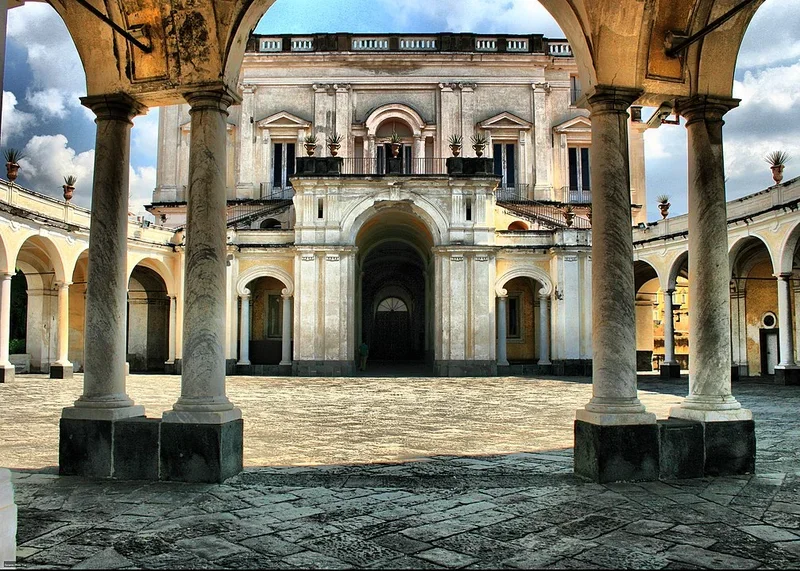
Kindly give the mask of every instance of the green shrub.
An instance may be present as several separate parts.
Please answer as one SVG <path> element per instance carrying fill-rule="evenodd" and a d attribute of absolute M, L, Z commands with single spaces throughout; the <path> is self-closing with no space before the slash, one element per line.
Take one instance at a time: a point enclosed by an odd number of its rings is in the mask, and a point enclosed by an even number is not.
<path fill-rule="evenodd" d="M 12 339 L 9 344 L 9 354 L 22 354 L 26 353 L 26 339 Z"/>

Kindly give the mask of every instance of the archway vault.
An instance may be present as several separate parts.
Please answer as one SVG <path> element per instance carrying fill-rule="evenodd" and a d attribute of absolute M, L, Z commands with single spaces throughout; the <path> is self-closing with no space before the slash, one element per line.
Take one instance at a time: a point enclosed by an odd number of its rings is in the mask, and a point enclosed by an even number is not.
<path fill-rule="evenodd" d="M 121 29 L 133 32 L 126 37 L 86 11 L 78 2 L 50 2 L 63 19 L 74 41 L 87 73 L 87 93 L 93 95 L 127 92 L 150 106 L 182 102 L 184 93 L 222 83 L 235 89 L 249 34 L 275 0 L 233 0 L 229 1 L 197 0 L 178 5 L 154 0 L 108 0 L 96 8 Z M 730 19 L 674 58 L 666 54 L 665 42 L 669 33 L 677 31 L 681 37 L 690 36 L 716 21 L 738 3 L 733 0 L 570 0 L 539 0 L 561 27 L 571 44 L 584 83 L 588 89 L 598 85 L 638 89 L 644 93 L 641 103 L 657 104 L 670 98 L 700 94 L 730 98 L 739 46 L 751 18 L 764 0 L 755 0 Z"/>

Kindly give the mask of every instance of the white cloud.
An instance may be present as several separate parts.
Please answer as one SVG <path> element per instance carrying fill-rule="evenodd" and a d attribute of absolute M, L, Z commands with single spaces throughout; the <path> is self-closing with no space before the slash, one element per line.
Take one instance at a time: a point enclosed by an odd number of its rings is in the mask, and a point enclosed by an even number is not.
<path fill-rule="evenodd" d="M 74 202 L 86 206 L 90 201 L 94 163 L 94 149 L 78 153 L 68 145 L 67 137 L 62 134 L 32 137 L 22 151 L 26 158 L 21 160 L 20 178 L 23 185 L 38 192 L 59 197 L 65 176 L 74 175 L 78 180 L 76 187 Z"/>
<path fill-rule="evenodd" d="M 749 27 L 741 46 L 737 64 L 739 70 L 754 68 L 795 60 L 800 56 L 800 0 L 767 0 L 759 8 Z"/>
<path fill-rule="evenodd" d="M 67 104 L 67 94 L 55 88 L 49 88 L 44 90 L 28 92 L 26 96 L 26 100 L 33 109 L 40 112 L 46 118 L 52 117 L 62 119 L 66 117 L 68 113 Z"/>
<path fill-rule="evenodd" d="M 154 162 L 157 157 L 159 108 L 153 108 L 145 115 L 136 116 L 133 120 L 133 126 L 131 134 L 131 154 L 149 157 Z"/>
<path fill-rule="evenodd" d="M 734 97 L 742 99 L 741 107 L 769 106 L 780 112 L 785 112 L 800 101 L 800 89 L 793 89 L 788 86 L 800 86 L 800 62 L 793 65 L 772 67 L 756 71 L 746 71 L 742 80 L 734 82 L 733 93 Z"/>
<path fill-rule="evenodd" d="M 23 133 L 28 129 L 37 123 L 36 115 L 17 109 L 18 102 L 16 96 L 11 92 L 4 91 L 2 105 L 2 134 L 0 137 L 0 144 L 6 145 L 9 138 Z"/>
<path fill-rule="evenodd" d="M 151 166 L 146 166 L 135 169 L 130 167 L 129 186 L 129 212 L 139 216 L 143 216 L 152 219 L 151 215 L 145 211 L 144 205 L 152 202 L 152 196 L 156 183 L 156 168 Z"/>

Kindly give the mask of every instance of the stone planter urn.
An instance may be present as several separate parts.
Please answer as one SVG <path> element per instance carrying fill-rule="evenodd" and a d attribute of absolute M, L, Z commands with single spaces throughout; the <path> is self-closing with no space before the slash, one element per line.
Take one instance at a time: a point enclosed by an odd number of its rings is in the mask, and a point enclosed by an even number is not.
<path fill-rule="evenodd" d="M 66 185 L 62 185 L 63 190 L 63 194 L 65 201 L 69 202 L 72 198 L 74 193 L 75 187 L 71 185 L 65 184 Z"/>
<path fill-rule="evenodd" d="M 304 146 L 307 153 L 308 157 L 314 156 L 316 148 L 316 144 L 312 143 L 305 143 Z"/>
<path fill-rule="evenodd" d="M 658 206 L 662 219 L 666 219 L 669 213 L 669 209 L 671 205 L 669 202 L 665 202 L 667 203 L 659 203 Z"/>
<path fill-rule="evenodd" d="M 570 211 L 564 211 L 563 215 L 565 220 L 566 226 L 568 227 L 572 227 L 574 220 L 575 215 L 574 212 Z"/>
<path fill-rule="evenodd" d="M 476 155 L 476 157 L 482 157 L 484 151 L 485 145 L 477 144 L 473 145 L 473 147 Z"/>
<path fill-rule="evenodd" d="M 783 172 L 786 165 L 781 164 L 775 165 L 770 167 L 772 172 L 772 176 L 775 183 L 778 184 L 782 182 L 783 178 Z"/>
<path fill-rule="evenodd" d="M 329 147 L 330 155 L 335 158 L 338 154 L 341 145 L 338 143 L 329 143 Z"/>
<path fill-rule="evenodd" d="M 18 163 L 7 162 L 6 165 L 7 173 L 7 177 L 9 181 L 13 182 L 17 179 L 20 166 Z"/>
<path fill-rule="evenodd" d="M 460 155 L 461 151 L 461 145 L 450 145 L 451 152 L 453 157 L 457 157 Z"/>
<path fill-rule="evenodd" d="M 401 143 L 392 142 L 391 145 L 391 150 L 392 156 L 393 158 L 397 158 L 399 154 L 399 151 L 401 147 Z"/>

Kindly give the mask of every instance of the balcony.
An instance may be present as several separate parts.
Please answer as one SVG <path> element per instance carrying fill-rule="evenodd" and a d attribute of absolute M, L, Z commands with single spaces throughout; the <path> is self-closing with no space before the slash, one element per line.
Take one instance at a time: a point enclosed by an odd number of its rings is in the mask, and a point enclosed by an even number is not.
<path fill-rule="evenodd" d="M 589 205 L 592 201 L 592 195 L 591 190 L 586 190 L 567 187 L 562 187 L 561 192 L 564 202 L 570 204 Z"/>

